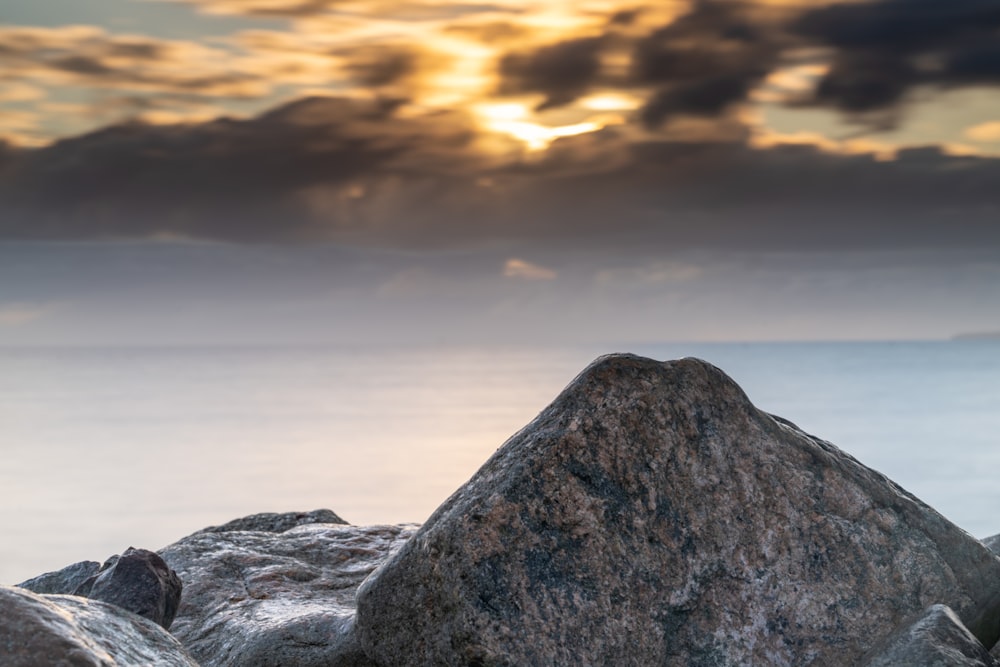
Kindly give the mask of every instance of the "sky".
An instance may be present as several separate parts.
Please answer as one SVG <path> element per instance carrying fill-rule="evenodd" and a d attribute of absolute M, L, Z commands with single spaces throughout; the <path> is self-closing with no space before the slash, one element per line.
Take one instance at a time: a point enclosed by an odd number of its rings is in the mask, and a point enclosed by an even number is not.
<path fill-rule="evenodd" d="M 1000 5 L 994 0 L 700 1 L 542 0 L 0 0 L 0 345 L 655 342 L 672 341 L 935 339 L 965 332 L 1000 331 Z"/>

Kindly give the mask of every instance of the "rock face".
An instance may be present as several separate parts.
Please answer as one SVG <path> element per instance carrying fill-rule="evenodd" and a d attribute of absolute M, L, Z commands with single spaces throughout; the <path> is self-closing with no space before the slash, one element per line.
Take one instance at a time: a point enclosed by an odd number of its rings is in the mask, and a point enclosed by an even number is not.
<path fill-rule="evenodd" d="M 185 592 L 172 632 L 204 667 L 226 666 L 241 667 L 284 665 L 299 667 L 367 667 L 372 664 L 358 646 L 355 634 L 355 591 L 362 580 L 415 532 L 416 526 L 386 526 L 356 527 L 333 523 L 303 523 L 280 533 L 271 529 L 276 523 L 248 517 L 226 525 L 255 526 L 264 530 L 200 531 L 159 552 L 185 583 Z M 325 518 L 327 514 L 313 513 L 314 518 Z"/>
<path fill-rule="evenodd" d="M 198 667 L 185 650 L 171 635 L 157 625 L 113 605 L 69 595 L 40 595 L 21 588 L 0 586 L 0 662 L 6 667 L 149 667 Z"/>
<path fill-rule="evenodd" d="M 308 512 L 269 513 L 262 513 L 236 519 L 221 526 L 214 526 L 203 529 L 199 533 L 213 532 L 252 531 L 279 533 L 301 525 L 321 523 L 348 525 L 348 523 L 329 509 L 321 509 Z"/>
<path fill-rule="evenodd" d="M 95 561 L 82 561 L 68 566 L 57 571 L 43 574 L 21 583 L 16 586 L 41 594 L 72 594 L 87 580 L 97 573 L 101 569 L 101 564 Z"/>
<path fill-rule="evenodd" d="M 182 593 L 182 584 L 176 573 L 170 569 L 159 555 L 151 551 L 129 547 L 123 554 L 113 556 L 104 563 L 98 572 L 86 580 L 75 590 L 74 594 L 116 605 L 150 620 L 168 630 L 176 614 Z"/>
<path fill-rule="evenodd" d="M 947 603 L 984 646 L 992 646 L 1000 631 L 1000 562 L 988 549 L 893 483 L 832 446 L 756 409 L 733 381 L 715 367 L 695 359 L 664 363 L 618 354 L 594 361 L 545 411 L 512 438 L 359 588 L 356 626 L 364 650 L 378 664 L 387 666 L 600 665 L 616 664 L 694 666 L 854 665 L 876 642 L 930 604 Z"/>
<path fill-rule="evenodd" d="M 912 623 L 908 624 L 882 642 L 863 663 L 865 667 L 995 667 L 999 664 L 961 622 L 951 609 L 944 605 L 937 604 L 930 607 Z"/>

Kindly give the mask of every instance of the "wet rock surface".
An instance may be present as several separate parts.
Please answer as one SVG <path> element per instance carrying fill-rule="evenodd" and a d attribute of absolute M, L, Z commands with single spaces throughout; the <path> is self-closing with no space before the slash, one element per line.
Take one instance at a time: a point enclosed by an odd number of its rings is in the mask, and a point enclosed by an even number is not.
<path fill-rule="evenodd" d="M 962 623 L 951 609 L 944 605 L 938 604 L 930 607 L 916 619 L 882 641 L 867 657 L 863 662 L 864 667 L 996 667 L 1000 665 Z"/>
<path fill-rule="evenodd" d="M 896 485 L 829 444 L 756 409 L 734 382 L 713 366 L 695 359 L 664 363 L 617 354 L 594 362 L 534 421 L 514 436 L 405 543 L 358 591 L 357 628 L 363 650 L 379 665 L 676 665 L 851 665 L 916 613 L 935 603 L 947 604 L 980 642 L 991 647 L 1000 631 L 1000 562 L 987 548 Z"/>
<path fill-rule="evenodd" d="M 146 667 L 199 667 L 180 643 L 158 625 L 114 605 L 70 595 L 42 595 L 17 587 L 0 586 L 0 662 L 6 667 Z"/>
<path fill-rule="evenodd" d="M 361 581 L 414 533 L 415 525 L 354 527 L 335 523 L 305 523 L 281 532 L 244 529 L 248 525 L 262 525 L 255 521 L 238 520 L 226 525 L 241 526 L 237 531 L 200 531 L 167 547 L 160 552 L 169 565 L 178 572 L 185 585 L 185 593 L 172 632 L 204 667 L 225 666 L 366 667 L 373 664 L 358 646 L 355 630 L 355 592 Z"/>

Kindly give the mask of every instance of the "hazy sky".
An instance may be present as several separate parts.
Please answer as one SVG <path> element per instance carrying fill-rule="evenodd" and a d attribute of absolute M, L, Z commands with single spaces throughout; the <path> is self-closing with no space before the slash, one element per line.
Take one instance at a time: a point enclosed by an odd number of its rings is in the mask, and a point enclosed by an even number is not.
<path fill-rule="evenodd" d="M 610 341 L 910 338 L 945 337 L 961 331 L 1000 330 L 1000 4 L 993 0 L 748 0 L 744 2 L 331 0 L 0 0 L 0 344 L 65 343 Z"/>

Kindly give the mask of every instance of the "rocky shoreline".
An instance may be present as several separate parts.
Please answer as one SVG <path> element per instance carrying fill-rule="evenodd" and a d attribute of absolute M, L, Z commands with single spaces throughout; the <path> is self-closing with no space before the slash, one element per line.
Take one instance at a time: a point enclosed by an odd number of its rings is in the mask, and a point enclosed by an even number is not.
<path fill-rule="evenodd" d="M 81 562 L 0 591 L 0 654 L 3 665 L 105 665 L 349 667 L 579 665 L 735 666 L 740 665 L 1000 665 L 1000 537 L 977 541 L 904 490 L 832 445 L 754 407 L 740 388 L 720 370 L 698 359 L 658 362 L 630 355 L 610 355 L 592 363 L 538 417 L 516 434 L 422 525 L 352 526 L 330 511 L 256 515 L 198 531 L 154 553 L 133 548 L 104 562 Z"/>

